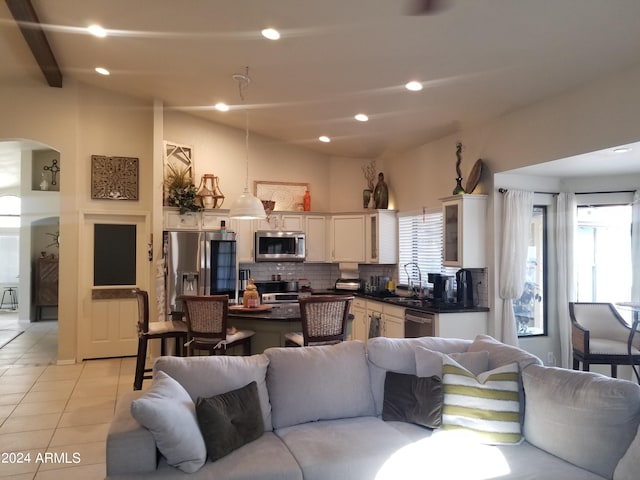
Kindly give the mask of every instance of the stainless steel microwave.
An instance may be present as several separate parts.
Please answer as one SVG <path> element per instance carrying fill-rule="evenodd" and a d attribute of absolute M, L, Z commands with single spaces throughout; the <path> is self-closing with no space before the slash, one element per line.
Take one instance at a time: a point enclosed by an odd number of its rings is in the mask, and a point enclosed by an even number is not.
<path fill-rule="evenodd" d="M 306 254 L 306 240 L 304 232 L 294 231 L 255 231 L 255 237 L 254 254 L 256 262 L 266 261 L 289 262 L 299 262 L 304 261 Z"/>

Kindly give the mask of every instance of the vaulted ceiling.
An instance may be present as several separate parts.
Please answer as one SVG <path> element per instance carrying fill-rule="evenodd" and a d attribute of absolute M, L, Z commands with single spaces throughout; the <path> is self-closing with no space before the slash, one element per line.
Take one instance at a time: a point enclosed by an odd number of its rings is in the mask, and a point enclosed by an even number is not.
<path fill-rule="evenodd" d="M 245 117 L 239 109 L 249 108 L 251 130 L 287 143 L 298 144 L 330 155 L 369 158 L 400 152 L 563 92 L 640 62 L 640 2 L 636 0 L 442 0 L 432 3 L 442 7 L 426 15 L 407 15 L 414 0 L 331 0 L 319 1 L 283 0 L 31 0 L 63 75 L 63 82 L 69 78 L 137 97 L 162 99 L 166 107 L 182 110 L 242 129 Z M 0 5 L 0 51 L 12 56 L 25 49 L 14 44 L 22 42 L 5 2 Z M 242 103 L 233 73 L 243 73 L 248 65 L 251 80 Z M 260 33 L 264 27 L 276 27 L 282 35 L 278 41 L 266 40 Z M 107 32 L 106 38 L 96 38 L 85 31 L 90 24 L 100 24 Z M 404 85 L 412 79 L 424 87 L 418 93 L 407 90 Z M 232 108 L 223 114 L 212 107 L 218 102 L 226 102 Z M 354 121 L 356 113 L 367 113 L 369 122 Z M 112 73 L 104 77 L 93 70 L 100 65 Z M 330 136 L 330 144 L 318 141 L 320 135 Z M 32 62 L 33 74 L 43 76 Z"/>

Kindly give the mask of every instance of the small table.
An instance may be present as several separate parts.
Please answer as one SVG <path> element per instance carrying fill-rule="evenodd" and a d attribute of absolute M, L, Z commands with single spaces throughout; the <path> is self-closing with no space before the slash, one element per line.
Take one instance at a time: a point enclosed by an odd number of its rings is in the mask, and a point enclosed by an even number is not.
<path fill-rule="evenodd" d="M 628 352 L 631 366 L 634 372 L 639 383 L 640 383 L 640 374 L 633 360 L 632 347 L 633 339 L 637 331 L 640 324 L 640 302 L 619 302 L 615 305 L 625 308 L 629 309 L 633 312 L 633 317 L 632 324 L 627 342 Z"/>

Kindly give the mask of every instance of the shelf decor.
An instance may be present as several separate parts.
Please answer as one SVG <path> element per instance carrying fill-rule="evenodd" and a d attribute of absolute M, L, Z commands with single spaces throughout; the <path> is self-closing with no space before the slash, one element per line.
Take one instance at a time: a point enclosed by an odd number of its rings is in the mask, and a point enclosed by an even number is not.
<path fill-rule="evenodd" d="M 303 211 L 303 199 L 306 191 L 309 190 L 309 183 L 279 182 L 273 181 L 254 181 L 254 194 L 262 201 L 275 201 L 274 211 Z"/>
<path fill-rule="evenodd" d="M 91 155 L 91 199 L 97 199 L 120 200 L 138 200 L 138 181 L 139 159 L 132 157 L 113 157 L 97 155 Z"/>
<path fill-rule="evenodd" d="M 163 167 L 164 195 L 164 205 L 169 206 L 171 205 L 169 198 L 170 194 L 169 189 L 169 178 L 175 175 L 176 171 L 184 172 L 185 179 L 191 183 L 195 183 L 193 157 L 193 147 L 169 141 L 164 141 L 164 162 Z"/>

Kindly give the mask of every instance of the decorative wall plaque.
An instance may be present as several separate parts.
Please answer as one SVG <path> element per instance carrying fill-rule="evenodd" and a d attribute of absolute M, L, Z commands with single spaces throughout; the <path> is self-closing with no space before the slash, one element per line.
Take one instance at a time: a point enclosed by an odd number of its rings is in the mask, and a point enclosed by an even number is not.
<path fill-rule="evenodd" d="M 138 179 L 139 163 L 138 158 L 128 157 L 110 157 L 106 156 L 92 155 L 91 184 L 91 199 L 98 199 L 121 200 L 138 200 Z"/>

